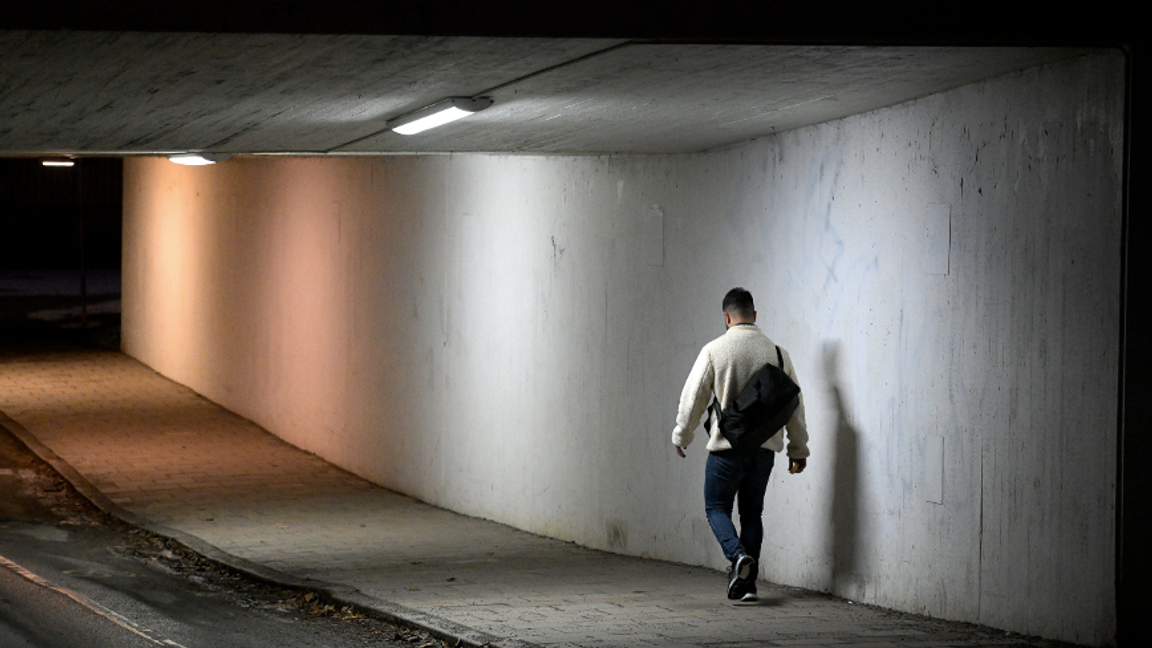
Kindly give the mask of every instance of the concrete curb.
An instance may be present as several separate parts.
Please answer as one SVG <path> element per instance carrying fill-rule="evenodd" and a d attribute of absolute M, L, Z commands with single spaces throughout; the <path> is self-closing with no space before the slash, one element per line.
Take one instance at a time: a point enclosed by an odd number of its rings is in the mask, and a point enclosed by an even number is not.
<path fill-rule="evenodd" d="M 126 510 L 107 497 L 70 464 L 41 442 L 19 423 L 0 410 L 0 427 L 11 433 L 34 454 L 49 465 L 97 508 L 127 523 L 171 540 L 207 559 L 271 585 L 294 589 L 313 590 L 332 603 L 353 606 L 374 618 L 400 625 L 419 628 L 438 638 L 459 646 L 474 648 L 542 648 L 536 644 L 514 639 L 498 637 L 439 617 L 367 595 L 348 585 L 297 577 L 228 553 L 193 535 L 161 525 Z"/>

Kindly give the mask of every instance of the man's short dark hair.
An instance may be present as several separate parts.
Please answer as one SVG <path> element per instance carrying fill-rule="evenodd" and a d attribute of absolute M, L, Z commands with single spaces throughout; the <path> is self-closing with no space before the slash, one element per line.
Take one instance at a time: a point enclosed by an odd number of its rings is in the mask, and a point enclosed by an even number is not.
<path fill-rule="evenodd" d="M 723 300 L 722 307 L 723 311 L 744 318 L 750 318 L 755 311 L 755 307 L 751 293 L 742 287 L 736 287 L 727 292 Z"/>

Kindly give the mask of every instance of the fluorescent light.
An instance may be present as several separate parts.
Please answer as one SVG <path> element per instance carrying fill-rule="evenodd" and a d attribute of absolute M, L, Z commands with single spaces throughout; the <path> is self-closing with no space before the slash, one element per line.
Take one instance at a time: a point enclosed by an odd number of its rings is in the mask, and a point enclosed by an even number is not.
<path fill-rule="evenodd" d="M 406 135 L 412 135 L 457 120 L 473 113 L 451 106 L 445 109 L 403 125 L 391 129 L 398 133 Z"/>
<path fill-rule="evenodd" d="M 182 154 L 178 155 L 173 155 L 169 156 L 169 160 L 177 164 L 189 166 L 198 166 L 215 164 L 215 162 L 197 154 Z"/>
<path fill-rule="evenodd" d="M 214 164 L 228 159 L 230 156 L 226 154 L 202 153 L 185 153 L 181 154 L 170 155 L 168 159 L 174 163 L 189 166 L 201 166 Z"/>
<path fill-rule="evenodd" d="M 395 132 L 406 135 L 412 135 L 462 118 L 484 109 L 492 105 L 492 100 L 486 97 L 474 99 L 465 97 L 454 97 L 445 99 L 388 122 L 387 127 Z"/>
<path fill-rule="evenodd" d="M 42 165 L 46 167 L 72 167 L 76 163 L 72 160 L 64 159 L 49 159 L 45 160 L 42 160 Z"/>

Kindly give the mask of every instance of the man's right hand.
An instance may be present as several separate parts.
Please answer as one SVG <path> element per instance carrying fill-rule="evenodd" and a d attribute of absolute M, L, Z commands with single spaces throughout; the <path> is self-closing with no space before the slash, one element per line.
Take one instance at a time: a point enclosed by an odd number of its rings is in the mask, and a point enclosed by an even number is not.
<path fill-rule="evenodd" d="M 799 474 L 806 468 L 806 458 L 790 458 L 789 469 L 789 474 Z"/>
<path fill-rule="evenodd" d="M 676 452 L 681 458 L 685 458 L 687 456 L 686 455 L 683 448 L 679 446 L 675 446 Z"/>

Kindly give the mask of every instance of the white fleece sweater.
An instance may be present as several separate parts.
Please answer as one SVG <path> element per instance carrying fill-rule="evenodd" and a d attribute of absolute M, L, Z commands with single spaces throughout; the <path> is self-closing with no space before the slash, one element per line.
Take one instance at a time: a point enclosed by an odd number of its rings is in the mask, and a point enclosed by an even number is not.
<path fill-rule="evenodd" d="M 699 354 L 685 384 L 680 399 L 672 440 L 676 446 L 686 447 L 694 440 L 694 433 L 715 393 L 722 409 L 730 403 L 744 386 L 765 363 L 777 364 L 776 345 L 754 324 L 738 324 L 729 328 L 723 335 L 707 344 Z M 783 432 L 787 429 L 788 443 L 787 456 L 794 458 L 805 458 L 809 457 L 808 438 L 802 392 L 798 408 L 786 425 L 761 446 L 779 453 L 784 449 Z M 717 425 L 713 425 L 707 445 L 709 452 L 731 449 L 729 442 L 720 433 Z M 788 352 L 781 347 L 785 372 L 799 384 Z"/>

